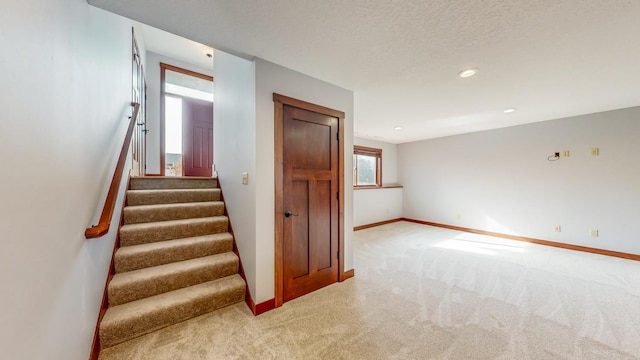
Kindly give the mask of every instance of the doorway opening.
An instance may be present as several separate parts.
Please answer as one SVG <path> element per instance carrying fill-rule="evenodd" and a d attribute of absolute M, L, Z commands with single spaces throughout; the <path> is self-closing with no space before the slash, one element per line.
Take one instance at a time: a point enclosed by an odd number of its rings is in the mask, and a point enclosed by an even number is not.
<path fill-rule="evenodd" d="M 213 77 L 160 62 L 161 72 L 161 100 L 160 143 L 161 151 L 160 168 L 162 176 L 211 176 L 213 159 Z"/>

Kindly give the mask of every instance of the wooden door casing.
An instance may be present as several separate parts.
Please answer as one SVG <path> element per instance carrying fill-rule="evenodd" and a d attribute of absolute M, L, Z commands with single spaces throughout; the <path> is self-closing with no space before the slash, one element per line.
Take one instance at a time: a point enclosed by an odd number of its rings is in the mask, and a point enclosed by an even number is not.
<path fill-rule="evenodd" d="M 344 272 L 344 243 L 344 145 L 339 134 L 343 132 L 345 113 L 274 93 L 275 125 L 275 307 L 281 306 L 286 301 L 336 281 L 342 281 L 351 275 Z M 302 136 L 302 139 L 292 140 L 305 144 L 299 148 L 321 148 L 331 142 L 332 153 L 328 156 L 311 156 L 299 154 L 294 151 L 285 151 L 286 134 L 284 130 L 287 126 L 284 114 L 287 107 L 294 113 L 304 110 L 311 112 L 315 119 L 298 120 L 296 135 L 289 136 L 294 138 Z M 331 239 L 324 242 L 313 241 L 285 242 L 285 237 L 300 236 L 300 234 L 311 234 L 312 239 Z M 294 254 L 307 254 L 287 265 L 285 270 L 286 257 Z M 285 282 L 288 287 L 295 283 L 295 292 L 285 294 Z M 287 218 L 283 215 L 287 209 L 298 215 Z M 301 135 L 309 133 L 324 133 L 319 136 Z M 285 196 L 286 191 L 294 195 L 288 200 Z M 299 165 L 287 164 L 291 158 Z M 292 118 L 301 118 L 295 114 Z M 308 280 L 311 276 L 315 280 Z"/>
<path fill-rule="evenodd" d="M 132 103 L 138 103 L 140 105 L 136 121 L 136 126 L 132 138 L 132 143 L 131 147 L 132 155 L 132 166 L 133 174 L 137 176 L 144 176 L 146 173 L 146 135 L 148 131 L 146 128 L 146 83 L 144 73 L 144 68 L 141 61 L 141 58 L 135 35 L 134 29 L 132 27 Z"/>

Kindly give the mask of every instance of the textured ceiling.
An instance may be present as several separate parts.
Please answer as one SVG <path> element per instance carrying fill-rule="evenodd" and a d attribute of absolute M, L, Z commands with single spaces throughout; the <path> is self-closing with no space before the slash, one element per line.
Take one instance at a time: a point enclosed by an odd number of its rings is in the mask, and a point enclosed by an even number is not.
<path fill-rule="evenodd" d="M 88 0 L 94 5 L 216 48 L 249 58 L 256 56 L 355 91 L 355 130 L 358 136 L 396 143 L 489 129 L 601 111 L 640 105 L 640 0 L 500 0 L 323 0 L 240 0 Z M 468 66 L 481 69 L 476 76 L 463 80 L 455 75 Z M 511 107 L 519 109 L 514 113 L 504 115 L 503 110 Z"/>
<path fill-rule="evenodd" d="M 138 24 L 137 27 L 141 30 L 146 50 L 195 65 L 205 69 L 213 70 L 213 59 L 206 56 L 206 53 L 213 54 L 213 49 L 210 47 L 167 32 L 144 24 Z"/>

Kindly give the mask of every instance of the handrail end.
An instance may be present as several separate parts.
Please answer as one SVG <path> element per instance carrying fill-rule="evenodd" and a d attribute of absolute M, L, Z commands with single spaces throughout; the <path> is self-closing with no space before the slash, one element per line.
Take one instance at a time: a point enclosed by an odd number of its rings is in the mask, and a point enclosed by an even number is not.
<path fill-rule="evenodd" d="M 134 127 L 136 122 L 134 120 L 138 117 L 138 113 L 140 108 L 140 104 L 136 102 L 131 102 L 131 106 L 133 106 L 133 113 L 131 117 L 129 117 L 130 120 L 127 132 L 114 173 L 100 218 L 99 224 L 88 228 L 85 231 L 85 236 L 87 239 L 101 237 L 108 233 L 111 220 L 117 199 L 117 196 L 128 149 L 130 144 Z"/>
<path fill-rule="evenodd" d="M 92 238 L 96 238 L 101 237 L 107 234 L 109 230 L 110 224 L 111 223 L 100 223 L 99 225 L 93 226 L 85 230 L 85 238 L 89 239 Z"/>

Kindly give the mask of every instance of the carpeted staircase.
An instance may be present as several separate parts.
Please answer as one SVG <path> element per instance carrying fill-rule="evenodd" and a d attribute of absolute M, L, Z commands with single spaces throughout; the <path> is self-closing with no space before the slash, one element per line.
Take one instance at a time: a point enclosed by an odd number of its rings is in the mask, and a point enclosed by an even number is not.
<path fill-rule="evenodd" d="M 224 204 L 220 199 L 221 193 L 215 178 L 133 177 L 128 192 L 123 215 L 124 223 L 119 230 L 120 246 L 115 252 L 114 259 L 115 274 L 108 285 L 108 308 L 100 324 L 99 333 L 102 349 L 173 324 L 245 300 L 245 283 L 238 273 L 240 259 L 232 252 L 233 239 L 228 230 L 228 218 L 224 215 Z"/>

